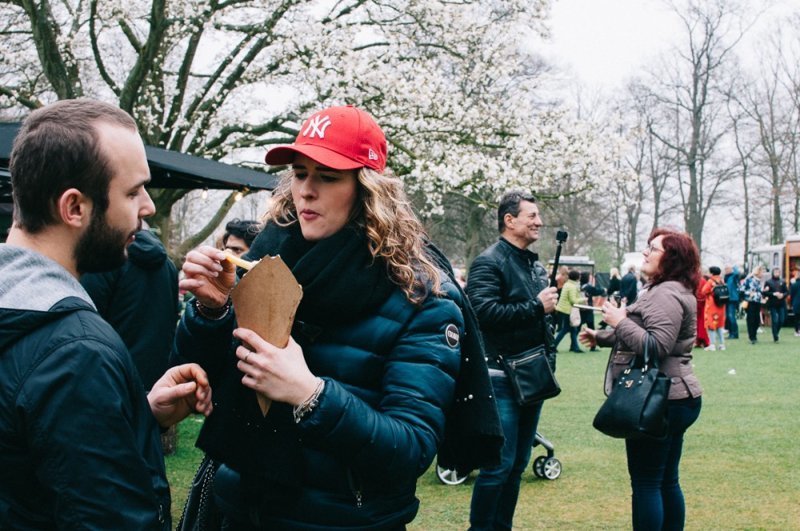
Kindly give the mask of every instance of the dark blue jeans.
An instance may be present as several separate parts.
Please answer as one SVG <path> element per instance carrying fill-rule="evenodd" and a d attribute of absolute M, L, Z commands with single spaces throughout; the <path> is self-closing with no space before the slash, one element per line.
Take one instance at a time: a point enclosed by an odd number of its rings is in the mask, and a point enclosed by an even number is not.
<path fill-rule="evenodd" d="M 632 523 L 634 531 L 678 531 L 684 529 L 685 511 L 685 502 L 679 482 L 679 467 L 685 430 L 697 420 L 701 409 L 701 397 L 678 400 L 670 400 L 668 408 L 669 422 L 669 434 L 665 440 L 642 439 L 626 441 L 627 460 L 632 489 Z"/>
<path fill-rule="evenodd" d="M 518 497 L 522 474 L 526 469 L 531 456 L 532 446 L 542 407 L 542 402 L 528 407 L 519 406 L 513 396 L 508 379 L 504 376 L 492 375 L 491 379 L 494 389 L 498 411 L 505 438 L 501 454 L 501 463 L 497 467 L 481 469 L 473 487 L 470 516 L 470 529 L 475 531 L 508 530 L 512 528 L 513 517 Z"/>
<path fill-rule="evenodd" d="M 578 340 L 578 327 L 574 327 L 570 326 L 570 315 L 557 311 L 553 314 L 557 316 L 560 326 L 559 331 L 554 340 L 554 346 L 557 348 L 560 342 L 569 331 L 570 336 L 570 351 L 575 352 L 580 351 Z"/>
<path fill-rule="evenodd" d="M 781 300 L 781 305 L 777 307 L 769 307 L 770 312 L 772 332 L 773 338 L 776 342 L 779 338 L 780 330 L 783 325 L 785 321 L 786 315 L 786 309 L 785 304 Z"/>
<path fill-rule="evenodd" d="M 726 306 L 726 326 L 729 332 L 728 339 L 738 339 L 739 333 L 738 324 L 736 318 L 738 312 L 740 301 L 735 301 L 733 302 L 728 302 Z"/>

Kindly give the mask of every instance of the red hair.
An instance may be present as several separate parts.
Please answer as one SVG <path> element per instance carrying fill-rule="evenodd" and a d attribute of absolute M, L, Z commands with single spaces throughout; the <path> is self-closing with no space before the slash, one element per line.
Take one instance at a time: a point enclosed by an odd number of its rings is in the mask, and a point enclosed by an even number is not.
<path fill-rule="evenodd" d="M 696 244 L 692 237 L 687 233 L 665 228 L 655 228 L 648 238 L 648 244 L 657 237 L 662 236 L 662 245 L 664 250 L 656 272 L 651 277 L 650 282 L 654 285 L 667 281 L 673 280 L 681 283 L 694 293 L 700 281 L 700 255 Z"/>

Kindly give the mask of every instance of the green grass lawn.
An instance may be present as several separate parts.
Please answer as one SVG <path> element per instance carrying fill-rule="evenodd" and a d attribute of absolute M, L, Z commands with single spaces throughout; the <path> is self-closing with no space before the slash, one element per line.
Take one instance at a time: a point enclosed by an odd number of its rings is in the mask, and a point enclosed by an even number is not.
<path fill-rule="evenodd" d="M 702 415 L 687 434 L 681 469 L 681 480 L 687 504 L 687 529 L 703 530 L 764 529 L 777 530 L 800 529 L 800 385 L 800 338 L 794 338 L 790 328 L 784 328 L 780 344 L 772 344 L 768 330 L 757 345 L 751 346 L 740 323 L 745 339 L 728 341 L 726 352 L 695 351 L 695 367 L 705 391 Z M 563 463 L 562 477 L 552 481 L 536 478 L 530 470 L 524 475 L 514 526 L 519 529 L 628 529 L 630 496 L 623 441 L 605 437 L 591 427 L 592 418 L 603 400 L 602 378 L 609 349 L 594 353 L 576 354 L 566 352 L 559 354 L 558 377 L 564 392 L 544 405 L 539 431 L 554 443 L 556 457 Z M 417 493 L 422 505 L 416 520 L 409 526 L 411 530 L 467 529 L 472 478 L 460 486 L 441 486 L 432 469 L 419 479 Z M 167 470 L 173 490 L 173 515 L 177 523 L 189 484 L 201 457 L 192 446 L 201 422 L 195 417 L 181 423 L 178 452 L 167 458 Z M 534 456 L 544 454 L 543 448 L 534 448 Z"/>

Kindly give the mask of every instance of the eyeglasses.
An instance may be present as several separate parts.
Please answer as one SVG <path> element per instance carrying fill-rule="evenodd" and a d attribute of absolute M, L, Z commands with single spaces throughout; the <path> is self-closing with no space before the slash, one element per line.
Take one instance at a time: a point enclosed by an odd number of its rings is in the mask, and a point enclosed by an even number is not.
<path fill-rule="evenodd" d="M 643 252 L 647 252 L 647 254 L 651 254 L 655 252 L 664 252 L 664 249 L 660 248 L 653 247 L 652 245 L 648 245 L 643 251 Z"/>

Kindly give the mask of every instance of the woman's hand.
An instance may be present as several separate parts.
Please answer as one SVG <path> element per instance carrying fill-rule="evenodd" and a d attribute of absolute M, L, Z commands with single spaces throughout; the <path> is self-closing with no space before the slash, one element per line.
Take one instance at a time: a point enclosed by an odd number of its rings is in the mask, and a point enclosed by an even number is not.
<path fill-rule="evenodd" d="M 597 333 L 594 329 L 588 328 L 583 328 L 579 334 L 579 341 L 584 345 L 591 348 L 595 348 L 597 345 L 597 338 L 596 340 Z"/>
<path fill-rule="evenodd" d="M 179 288 L 191 292 L 202 305 L 211 308 L 221 308 L 227 301 L 230 293 L 235 284 L 235 266 L 225 259 L 225 254 L 221 251 L 209 246 L 201 246 L 189 252 L 183 265 L 182 270 L 185 276 L 179 283 Z"/>
<path fill-rule="evenodd" d="M 287 346 L 282 349 L 265 341 L 253 331 L 245 328 L 237 328 L 232 335 L 244 343 L 235 350 L 239 361 L 237 366 L 244 375 L 242 379 L 243 385 L 254 390 L 270 399 L 296 406 L 301 404 L 315 392 L 319 379 L 310 372 L 305 361 L 301 347 L 290 337 Z"/>
<path fill-rule="evenodd" d="M 627 317 L 627 311 L 625 302 L 621 303 L 620 308 L 614 305 L 609 301 L 607 301 L 603 304 L 602 311 L 603 320 L 611 327 L 616 327 L 619 323 L 621 321 Z"/>

